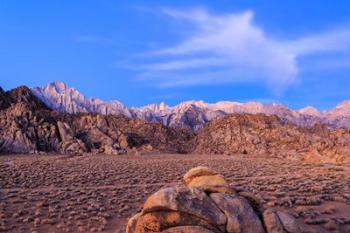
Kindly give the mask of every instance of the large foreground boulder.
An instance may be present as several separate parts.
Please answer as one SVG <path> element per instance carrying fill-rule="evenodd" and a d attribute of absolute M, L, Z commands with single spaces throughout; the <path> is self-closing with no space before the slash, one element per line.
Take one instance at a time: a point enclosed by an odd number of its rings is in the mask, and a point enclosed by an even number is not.
<path fill-rule="evenodd" d="M 143 207 L 143 214 L 147 213 L 161 211 L 175 211 L 183 213 L 187 213 L 194 216 L 204 220 L 211 224 L 224 225 L 226 222 L 226 217 L 215 204 L 212 199 L 199 189 L 184 187 L 174 186 L 176 187 L 171 187 L 162 189 L 157 192 L 148 198 Z"/>
<path fill-rule="evenodd" d="M 248 200 L 234 192 L 222 176 L 209 168 L 200 166 L 192 169 L 184 175 L 184 182 L 185 186 L 181 185 L 163 188 L 150 196 L 144 204 L 142 210 L 130 219 L 127 225 L 126 233 L 133 233 L 159 232 L 174 233 L 274 233 L 299 233 L 300 231 L 294 218 L 290 215 L 281 211 L 267 210 L 264 213 L 264 224 L 259 217 L 263 213 L 258 213 L 253 209 Z M 208 177 L 208 179 L 201 178 Z"/>

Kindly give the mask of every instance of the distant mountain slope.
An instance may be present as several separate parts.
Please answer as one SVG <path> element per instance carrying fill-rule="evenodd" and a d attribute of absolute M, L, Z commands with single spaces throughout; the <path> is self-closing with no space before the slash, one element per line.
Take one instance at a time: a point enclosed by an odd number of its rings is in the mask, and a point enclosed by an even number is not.
<path fill-rule="evenodd" d="M 323 112 L 318 111 L 316 108 L 309 106 L 299 110 L 293 110 L 284 105 L 278 104 L 269 104 L 265 105 L 258 102 L 248 102 L 246 103 L 223 101 L 211 104 L 200 101 L 187 101 L 171 107 L 164 103 L 156 104 L 152 104 L 138 108 L 128 108 L 118 101 L 114 101 L 104 102 L 98 99 L 90 98 L 86 97 L 76 90 L 61 82 L 49 83 L 44 87 L 37 87 L 32 89 L 35 94 L 45 103 L 50 107 L 60 112 L 75 113 L 84 112 L 99 113 L 105 115 L 114 115 L 121 114 L 130 118 L 137 118 L 152 122 L 156 122 L 164 124 L 165 126 L 189 128 L 196 132 L 202 129 L 206 124 L 214 119 L 223 117 L 233 113 L 246 113 L 253 114 L 262 113 L 266 115 L 276 115 L 284 121 L 293 123 L 299 126 L 310 127 L 318 123 L 322 123 L 334 128 L 338 128 L 342 127 L 350 129 L 350 101 L 345 101 L 337 106 L 333 109 Z"/>

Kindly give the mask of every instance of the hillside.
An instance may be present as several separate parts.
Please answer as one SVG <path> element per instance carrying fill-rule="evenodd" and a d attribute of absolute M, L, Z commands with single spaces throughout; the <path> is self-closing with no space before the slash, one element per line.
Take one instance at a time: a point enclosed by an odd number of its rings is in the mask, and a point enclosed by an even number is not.
<path fill-rule="evenodd" d="M 148 123 L 141 120 L 131 119 L 121 115 L 102 115 L 91 113 L 70 114 L 53 111 L 34 95 L 30 89 L 26 87 L 20 87 L 7 92 L 0 90 L 0 153 L 29 153 L 50 152 L 61 153 L 78 154 L 89 152 L 94 153 L 119 154 L 145 152 L 164 152 L 183 153 L 188 152 L 187 143 L 193 136 L 191 132 L 166 127 L 158 123 Z"/>
<path fill-rule="evenodd" d="M 205 154 L 233 154 L 237 153 L 242 154 L 262 154 L 281 157 L 288 157 L 298 159 L 302 158 L 320 162 L 339 162 L 350 161 L 350 134 L 347 130 L 341 129 L 332 130 L 323 125 L 316 125 L 311 128 L 304 128 L 288 123 L 284 122 L 276 116 L 268 116 L 261 114 L 234 114 L 212 122 L 197 135 L 195 144 L 196 146 L 195 152 Z"/>

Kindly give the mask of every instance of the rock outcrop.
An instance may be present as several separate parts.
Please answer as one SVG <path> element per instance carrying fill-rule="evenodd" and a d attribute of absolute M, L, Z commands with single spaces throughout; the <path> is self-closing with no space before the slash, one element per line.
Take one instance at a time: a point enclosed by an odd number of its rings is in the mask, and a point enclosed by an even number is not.
<path fill-rule="evenodd" d="M 187 187 L 194 188 L 200 188 L 207 192 L 217 192 L 230 193 L 233 191 L 225 180 L 224 177 L 211 170 L 206 167 L 199 166 L 188 171 L 183 178 L 185 183 Z"/>
<path fill-rule="evenodd" d="M 301 231 L 294 217 L 284 212 L 280 211 L 276 211 L 268 209 L 263 214 L 263 219 L 268 233 L 300 233 Z"/>
<path fill-rule="evenodd" d="M 158 191 L 149 197 L 144 204 L 141 212 L 129 219 L 127 226 L 126 233 L 164 232 L 171 233 L 254 233 L 297 233 L 301 232 L 294 218 L 290 215 L 281 211 L 267 210 L 264 213 L 264 219 L 261 219 L 262 213 L 257 213 L 245 198 L 236 194 L 234 190 L 230 192 L 225 191 L 208 189 L 209 186 L 218 187 L 223 185 L 222 180 L 208 182 L 193 188 L 188 185 L 196 178 L 216 175 L 222 178 L 222 176 L 206 167 L 198 167 L 189 171 L 184 177 L 184 185 L 163 188 Z M 225 180 L 224 186 L 228 189 L 230 189 Z"/>
<path fill-rule="evenodd" d="M 319 161 L 340 163 L 350 161 L 350 134 L 347 130 L 341 129 L 332 130 L 323 125 L 316 125 L 312 128 L 301 128 L 292 124 L 286 123 L 276 116 L 268 116 L 261 114 L 234 114 L 212 122 L 197 135 L 195 145 L 196 145 L 195 152 L 205 154 L 255 154 L 253 155 L 264 154 L 284 158 L 289 157 L 303 159 L 312 162 L 316 157 Z"/>
<path fill-rule="evenodd" d="M 189 142 L 194 135 L 187 130 L 169 128 L 159 123 L 148 123 L 141 120 L 134 119 L 130 119 L 124 116 L 112 115 L 103 115 L 87 113 L 75 114 L 67 114 L 54 111 L 49 108 L 26 87 L 20 87 L 13 90 L 5 92 L 0 88 L 0 153 L 32 153 L 49 152 L 69 154 L 95 153 L 114 154 L 124 154 L 128 153 L 133 154 L 154 152 L 171 153 L 185 153 L 191 150 Z"/>

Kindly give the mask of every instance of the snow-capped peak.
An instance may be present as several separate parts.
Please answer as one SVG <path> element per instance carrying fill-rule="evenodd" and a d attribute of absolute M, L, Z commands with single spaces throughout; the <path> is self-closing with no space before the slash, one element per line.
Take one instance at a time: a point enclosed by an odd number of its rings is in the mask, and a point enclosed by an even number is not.
<path fill-rule="evenodd" d="M 42 87 L 36 87 L 32 89 L 33 93 L 41 99 L 50 107 L 58 111 L 71 113 L 86 112 L 92 112 L 104 114 L 122 114 L 131 117 L 131 113 L 127 107 L 126 107 L 118 101 L 105 102 L 99 99 L 93 98 L 88 98 L 75 89 L 68 87 L 65 83 L 61 82 L 54 82 Z"/>
<path fill-rule="evenodd" d="M 320 116 L 321 114 L 320 110 L 319 112 L 315 107 L 309 106 L 307 106 L 303 108 L 299 110 L 298 109 L 298 113 L 311 116 Z"/>
<path fill-rule="evenodd" d="M 147 121 L 158 122 L 168 126 L 190 127 L 194 130 L 198 130 L 204 127 L 210 121 L 219 117 L 234 113 L 248 113 L 253 114 L 262 113 L 268 115 L 276 115 L 285 121 L 293 123 L 302 126 L 311 126 L 317 123 L 323 123 L 332 127 L 341 127 L 350 128 L 350 100 L 342 102 L 333 109 L 323 112 L 318 111 L 315 107 L 309 106 L 296 111 L 289 108 L 285 105 L 274 103 L 265 105 L 259 102 L 249 102 L 245 103 L 226 101 L 221 101 L 214 103 L 207 103 L 201 100 L 199 101 L 193 100 L 181 102 L 177 105 L 169 107 L 166 103 L 152 104 L 137 108 L 129 108 L 125 106 L 120 102 L 116 100 L 105 102 L 99 99 L 92 98 L 88 98 L 75 89 L 68 86 L 62 82 L 55 82 L 42 87 L 36 87 L 31 90 L 50 107 L 58 111 L 71 113 L 86 112 L 91 112 L 105 114 L 122 114 L 129 117 L 136 117 Z"/>

